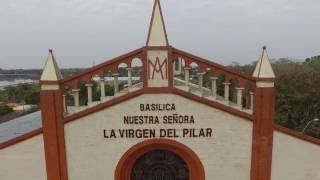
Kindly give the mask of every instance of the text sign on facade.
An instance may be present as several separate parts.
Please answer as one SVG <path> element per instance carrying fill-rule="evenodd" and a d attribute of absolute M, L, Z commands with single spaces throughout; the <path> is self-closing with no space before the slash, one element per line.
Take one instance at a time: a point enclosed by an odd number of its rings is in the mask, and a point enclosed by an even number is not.
<path fill-rule="evenodd" d="M 114 139 L 121 138 L 119 139 L 142 138 L 210 138 L 213 136 L 213 132 L 212 128 L 204 127 L 200 127 L 196 126 L 196 121 L 193 115 L 189 115 L 179 114 L 176 113 L 176 104 L 140 104 L 140 106 L 138 107 L 141 114 L 147 112 L 168 112 L 168 114 L 163 116 L 157 115 L 127 115 L 123 116 L 123 126 L 127 126 L 131 128 L 117 129 L 104 129 L 103 134 L 104 138 L 109 139 Z M 163 126 L 177 126 L 180 128 L 163 128 Z M 149 128 L 133 128 L 133 126 L 146 126 Z"/>

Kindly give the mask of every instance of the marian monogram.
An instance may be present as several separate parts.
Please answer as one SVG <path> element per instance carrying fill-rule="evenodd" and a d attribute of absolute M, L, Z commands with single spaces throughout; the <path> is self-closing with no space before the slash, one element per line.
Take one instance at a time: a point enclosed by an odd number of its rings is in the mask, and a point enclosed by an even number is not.
<path fill-rule="evenodd" d="M 168 75 L 169 62 L 168 55 L 168 51 L 162 50 L 150 50 L 149 52 L 148 50 L 147 61 L 147 73 L 148 87 L 168 87 L 169 73 Z"/>
<path fill-rule="evenodd" d="M 155 76 L 156 73 L 161 75 L 161 79 L 163 80 L 167 80 L 168 79 L 167 74 L 167 68 L 168 64 L 167 61 L 167 57 L 161 64 L 159 57 L 156 57 L 156 59 L 154 63 L 150 60 L 148 60 L 149 70 L 152 66 L 152 72 L 149 72 L 149 79 L 150 79 L 154 80 Z"/>

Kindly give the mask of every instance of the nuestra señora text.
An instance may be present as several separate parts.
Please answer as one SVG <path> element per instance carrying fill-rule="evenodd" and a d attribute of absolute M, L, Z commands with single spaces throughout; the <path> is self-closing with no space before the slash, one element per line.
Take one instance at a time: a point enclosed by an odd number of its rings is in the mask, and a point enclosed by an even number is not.
<path fill-rule="evenodd" d="M 127 127 L 123 129 L 104 129 L 103 134 L 104 138 L 108 139 L 123 138 L 200 138 L 205 137 L 209 138 L 213 136 L 213 132 L 212 128 L 199 128 L 191 127 L 196 123 L 194 115 L 182 115 L 177 113 L 176 104 L 140 104 L 139 109 L 142 115 L 123 115 L 123 125 L 133 126 L 129 128 Z M 165 125 L 178 125 L 177 128 L 165 128 L 164 129 Z M 182 125 L 188 125 L 188 128 L 183 128 Z M 149 127 L 147 128 L 142 125 L 146 125 Z M 167 114 L 163 112 L 170 112 Z"/>

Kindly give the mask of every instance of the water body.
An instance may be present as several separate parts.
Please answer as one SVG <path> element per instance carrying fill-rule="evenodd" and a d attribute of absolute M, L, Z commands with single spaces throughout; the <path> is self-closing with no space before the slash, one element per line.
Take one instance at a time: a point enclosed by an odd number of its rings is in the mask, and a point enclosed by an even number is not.
<path fill-rule="evenodd" d="M 13 120 L 5 122 L 0 124 L 0 143 L 4 142 L 9 140 L 27 133 L 42 127 L 41 115 L 40 111 L 38 111 L 24 116 L 22 116 Z"/>
<path fill-rule="evenodd" d="M 30 79 L 15 79 L 12 81 L 0 81 L 0 90 L 2 90 L 7 86 L 12 86 L 20 84 L 29 84 L 36 83 L 37 81 Z"/>

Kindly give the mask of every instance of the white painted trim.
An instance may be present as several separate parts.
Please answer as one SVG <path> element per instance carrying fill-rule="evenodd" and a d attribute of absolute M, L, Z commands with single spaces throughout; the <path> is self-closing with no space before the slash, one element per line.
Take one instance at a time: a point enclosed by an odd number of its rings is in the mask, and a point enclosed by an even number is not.
<path fill-rule="evenodd" d="M 256 86 L 260 88 L 269 88 L 274 87 L 274 82 L 256 82 Z"/>
<path fill-rule="evenodd" d="M 58 84 L 54 84 L 50 85 L 41 85 L 41 89 L 42 91 L 49 90 L 59 90 L 60 88 Z"/>

